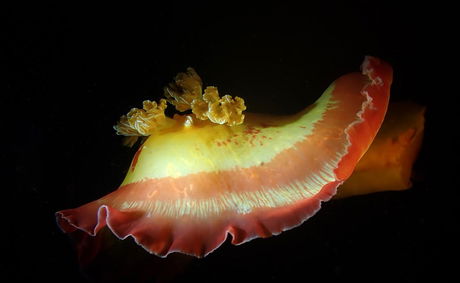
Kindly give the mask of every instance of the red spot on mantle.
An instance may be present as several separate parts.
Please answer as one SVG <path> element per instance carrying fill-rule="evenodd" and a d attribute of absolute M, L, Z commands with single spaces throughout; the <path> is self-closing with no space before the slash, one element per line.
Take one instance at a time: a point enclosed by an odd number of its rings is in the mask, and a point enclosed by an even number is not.
<path fill-rule="evenodd" d="M 244 133 L 249 135 L 252 134 L 250 135 L 255 135 L 261 132 L 260 131 L 260 130 L 253 127 L 248 127 L 244 132 Z"/>
<path fill-rule="evenodd" d="M 137 164 L 138 160 L 138 159 L 143 148 L 143 145 L 142 145 L 135 154 L 131 165 L 131 172 L 133 172 Z"/>

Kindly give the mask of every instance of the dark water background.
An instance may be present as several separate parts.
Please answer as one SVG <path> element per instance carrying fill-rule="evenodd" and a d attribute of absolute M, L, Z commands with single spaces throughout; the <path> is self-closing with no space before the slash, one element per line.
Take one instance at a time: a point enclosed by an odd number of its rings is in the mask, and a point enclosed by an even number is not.
<path fill-rule="evenodd" d="M 249 111 L 282 114 L 293 113 L 312 103 L 335 78 L 348 72 L 357 71 L 364 55 L 374 55 L 392 63 L 395 74 L 391 100 L 411 100 L 427 106 L 426 139 L 415 168 L 414 187 L 409 191 L 381 193 L 325 203 L 318 214 L 296 229 L 268 239 L 258 240 L 236 247 L 227 243 L 203 260 L 194 260 L 169 272 L 176 281 L 214 282 L 219 280 L 238 281 L 254 278 L 265 281 L 280 281 L 296 275 L 299 281 L 334 280 L 413 282 L 445 278 L 450 270 L 448 257 L 457 245 L 451 235 L 458 222 L 453 206 L 447 203 L 452 191 L 459 187 L 456 177 L 448 174 L 449 186 L 441 185 L 439 169 L 443 167 L 441 150 L 455 147 L 454 137 L 444 133 L 441 139 L 440 121 L 449 121 L 451 114 L 440 109 L 436 103 L 439 96 L 437 85 L 431 83 L 441 70 L 432 67 L 443 55 L 429 46 L 434 43 L 442 44 L 442 25 L 435 25 L 441 15 L 429 6 L 358 2 L 344 2 L 300 5 L 268 3 L 261 5 L 218 3 L 211 5 L 173 3 L 135 9 L 107 7 L 42 7 L 29 10 L 17 9 L 6 15 L 8 31 L 5 37 L 7 77 L 6 102 L 13 101 L 13 113 L 4 118 L 15 131 L 6 135 L 7 149 L 4 154 L 14 156 L 15 184 L 12 196 L 5 197 L 4 229 L 2 276 L 11 280 L 44 279 L 50 282 L 85 282 L 87 275 L 79 269 L 73 248 L 67 236 L 61 233 L 55 223 L 54 211 L 75 207 L 100 197 L 119 187 L 135 150 L 122 147 L 112 128 L 113 124 L 132 107 L 140 107 L 143 100 L 161 98 L 162 89 L 176 73 L 192 65 L 204 80 L 205 85 L 217 85 L 221 92 L 244 97 Z M 115 260 L 94 268 L 117 271 L 130 268 L 126 262 L 136 258 L 146 259 L 141 249 L 121 260 Z"/>

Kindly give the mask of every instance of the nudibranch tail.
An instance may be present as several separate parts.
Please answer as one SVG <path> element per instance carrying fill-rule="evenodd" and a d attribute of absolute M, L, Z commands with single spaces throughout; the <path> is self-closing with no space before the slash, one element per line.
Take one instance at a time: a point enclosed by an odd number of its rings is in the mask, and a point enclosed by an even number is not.
<path fill-rule="evenodd" d="M 335 193 L 337 188 L 352 172 L 356 164 L 372 142 L 384 118 L 388 103 L 392 78 L 392 69 L 388 64 L 374 57 L 366 57 L 362 67 L 362 73 L 354 73 L 343 76 L 336 80 L 313 105 L 296 115 L 285 117 L 277 117 L 247 113 L 242 124 L 231 126 L 188 116 L 186 120 L 178 116 L 173 119 L 177 122 L 175 128 L 150 136 L 139 149 L 123 182 L 119 189 L 100 199 L 75 209 L 64 210 L 57 213 L 58 223 L 66 233 L 78 229 L 94 235 L 106 225 L 117 236 L 122 239 L 130 236 L 148 251 L 160 256 L 165 256 L 175 251 L 200 257 L 207 255 L 221 245 L 230 233 L 233 244 L 240 244 L 255 238 L 275 235 L 301 224 L 319 209 L 322 201 L 328 201 Z M 188 101 L 196 95 L 191 91 L 183 100 L 177 97 L 177 101 Z M 193 85 L 192 89 L 198 89 L 197 85 L 188 80 L 184 85 Z M 182 120 L 190 122 L 180 124 Z"/>

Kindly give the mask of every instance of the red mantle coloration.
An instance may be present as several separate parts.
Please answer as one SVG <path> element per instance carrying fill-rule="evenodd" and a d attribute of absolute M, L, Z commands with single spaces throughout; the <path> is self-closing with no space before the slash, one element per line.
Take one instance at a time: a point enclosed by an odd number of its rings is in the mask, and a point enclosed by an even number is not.
<path fill-rule="evenodd" d="M 136 242 L 150 252 L 163 257 L 172 252 L 179 252 L 202 257 L 213 251 L 225 241 L 227 234 L 232 235 L 232 244 L 240 244 L 258 237 L 268 237 L 299 225 L 314 214 L 320 208 L 321 202 L 329 200 L 335 193 L 338 186 L 350 176 L 357 163 L 372 142 L 383 120 L 387 107 L 392 79 L 392 69 L 388 64 L 374 57 L 366 57 L 362 67 L 362 74 L 355 73 L 343 76 L 336 81 L 332 93 L 332 99 L 338 106 L 325 109 L 320 122 L 316 124 L 313 133 L 275 156 L 271 161 L 255 166 L 215 172 L 201 172 L 185 176 L 150 179 L 140 182 L 127 184 L 105 197 L 75 209 L 64 210 L 56 213 L 58 223 L 64 232 L 70 233 L 78 229 L 94 236 L 105 225 L 117 236 L 122 239 L 132 236 Z M 193 208 L 197 205 L 205 206 L 205 214 L 187 213 L 191 208 L 173 208 L 163 207 L 161 211 L 153 209 L 157 202 L 175 203 L 164 187 L 182 187 L 191 184 L 200 189 L 197 194 L 179 203 Z M 144 199 L 153 188 L 161 192 L 150 199 Z M 125 200 L 139 205 L 123 208 L 120 203 Z M 320 151 L 327 152 L 321 159 L 314 156 Z M 231 198 L 249 202 L 240 205 Z M 222 206 L 217 209 L 210 207 L 216 203 Z M 310 184 L 322 184 L 317 188 L 311 188 Z M 253 198 L 260 195 L 264 202 Z M 274 200 L 265 200 L 269 197 L 276 196 Z M 316 145 L 316 149 L 311 149 L 311 145 Z M 315 168 L 313 172 L 305 168 Z"/>

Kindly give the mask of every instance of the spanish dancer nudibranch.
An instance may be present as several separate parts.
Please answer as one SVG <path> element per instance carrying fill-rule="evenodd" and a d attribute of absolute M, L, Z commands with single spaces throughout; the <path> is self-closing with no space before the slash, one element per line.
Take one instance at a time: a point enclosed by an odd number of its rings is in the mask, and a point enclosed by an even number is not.
<path fill-rule="evenodd" d="M 231 235 L 233 244 L 240 244 L 259 237 L 268 237 L 298 226 L 318 211 L 322 201 L 328 201 L 336 192 L 336 188 L 350 176 L 356 165 L 371 144 L 384 118 L 387 108 L 392 80 L 392 67 L 376 57 L 366 57 L 362 65 L 362 72 L 344 75 L 331 84 L 317 101 L 298 114 L 283 117 L 246 113 L 243 99 L 226 95 L 221 98 L 216 87 L 208 87 L 203 91 L 200 77 L 190 68 L 176 77 L 174 82 L 165 88 L 165 98 L 157 102 L 145 101 L 142 109 L 133 108 L 127 115 L 123 116 L 115 127 L 118 134 L 127 136 L 130 146 L 141 136 L 146 136 L 134 157 L 124 181 L 117 190 L 97 200 L 74 209 L 63 210 L 56 213 L 58 224 L 64 232 L 83 231 L 94 237 L 105 225 L 120 239 L 131 237 L 148 252 L 164 257 L 171 253 L 176 252 L 202 257 L 216 249 Z M 179 111 L 188 113 L 169 118 L 163 114 L 168 102 Z"/>

